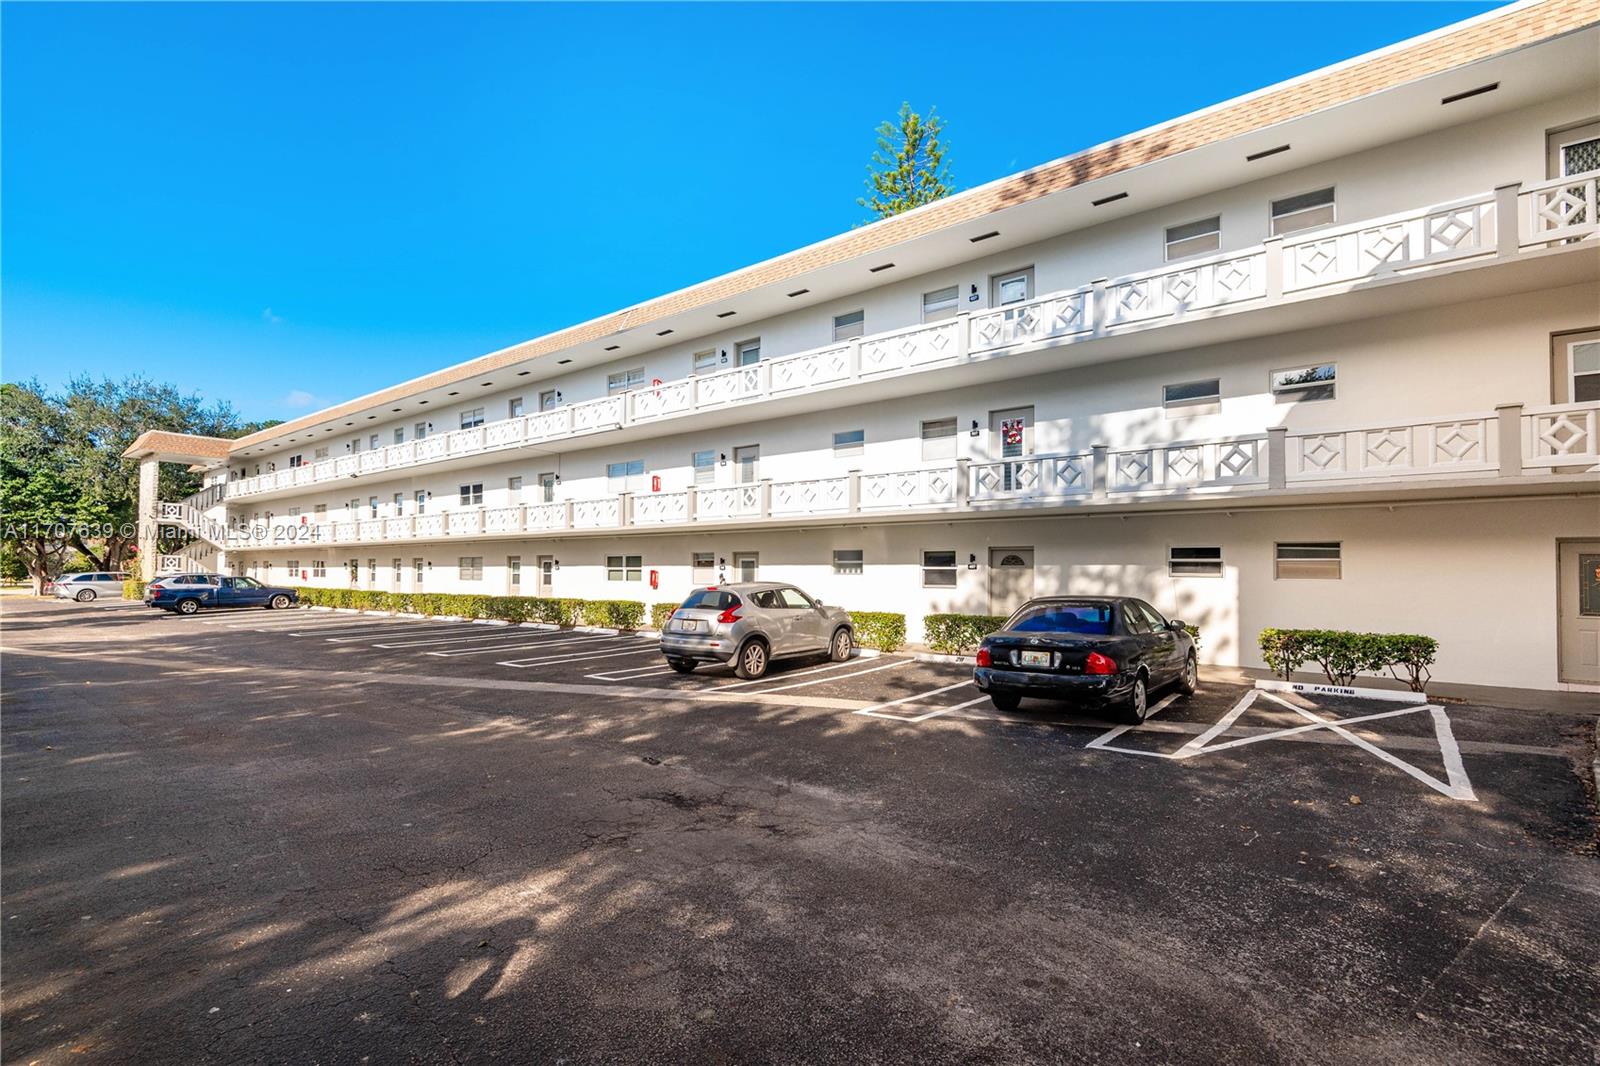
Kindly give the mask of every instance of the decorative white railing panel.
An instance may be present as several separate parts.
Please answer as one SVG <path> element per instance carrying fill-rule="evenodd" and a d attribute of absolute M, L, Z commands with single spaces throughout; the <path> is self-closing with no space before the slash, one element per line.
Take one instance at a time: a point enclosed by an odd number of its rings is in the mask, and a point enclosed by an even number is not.
<path fill-rule="evenodd" d="M 386 450 L 388 454 L 387 465 L 391 467 L 400 467 L 407 466 L 415 462 L 417 445 L 415 441 L 409 441 L 399 444 L 389 446 Z"/>
<path fill-rule="evenodd" d="M 1285 445 L 1286 481 L 1291 483 L 1351 479 L 1470 474 L 1498 470 L 1497 420 L 1492 413 L 1409 424 L 1388 424 L 1287 435 Z"/>
<path fill-rule="evenodd" d="M 567 521 L 567 507 L 565 503 L 551 502 L 526 506 L 525 529 L 530 531 L 559 529 L 565 528 Z"/>
<path fill-rule="evenodd" d="M 484 532 L 493 533 L 518 532 L 523 528 L 524 512 L 521 506 L 493 508 L 483 512 L 482 527 Z"/>
<path fill-rule="evenodd" d="M 642 420 L 658 418 L 691 410 L 694 405 L 694 379 L 681 379 L 640 389 L 627 394 L 632 418 Z"/>
<path fill-rule="evenodd" d="M 620 426 L 623 420 L 626 394 L 620 394 L 572 405 L 570 409 L 572 431 L 583 432 Z"/>
<path fill-rule="evenodd" d="M 333 524 L 333 539 L 342 543 L 347 543 L 355 541 L 359 538 L 359 523 L 354 521 L 341 521 Z"/>
<path fill-rule="evenodd" d="M 341 456 L 334 460 L 334 471 L 336 477 L 345 477 L 359 473 L 359 457 L 353 454 L 351 455 Z"/>
<path fill-rule="evenodd" d="M 844 381 L 850 377 L 850 345 L 843 345 L 772 361 L 770 365 L 770 392 L 775 395 L 801 391 L 820 385 Z"/>
<path fill-rule="evenodd" d="M 484 440 L 486 448 L 498 448 L 518 444 L 524 439 L 526 419 L 519 417 L 489 423 L 484 427 Z"/>
<path fill-rule="evenodd" d="M 466 455 L 482 450 L 484 442 L 484 426 L 479 426 L 451 431 L 445 434 L 447 453 L 452 456 Z"/>
<path fill-rule="evenodd" d="M 860 374 L 864 378 L 905 371 L 919 367 L 955 361 L 959 354 L 958 331 L 961 320 L 951 319 L 931 325 L 925 325 L 881 336 L 862 339 L 860 346 Z"/>
<path fill-rule="evenodd" d="M 1257 250 L 1240 255 L 1225 256 L 1119 278 L 1107 283 L 1105 291 L 1107 326 L 1113 326 L 1153 320 L 1260 298 L 1266 296 L 1265 253 Z"/>
<path fill-rule="evenodd" d="M 441 513 L 414 515 L 414 521 L 415 537 L 439 537 L 446 534 L 446 516 Z"/>
<path fill-rule="evenodd" d="M 1547 468 L 1577 466 L 1592 466 L 1600 464 L 1600 403 L 1591 402 L 1525 410 L 1522 419 L 1524 468 Z"/>
<path fill-rule="evenodd" d="M 775 516 L 847 512 L 850 504 L 849 477 L 835 477 L 794 482 L 778 482 L 771 486 L 770 513 Z"/>
<path fill-rule="evenodd" d="M 1528 186 L 1519 195 L 1518 212 L 1521 224 L 1520 239 L 1521 246 L 1534 246 L 1590 238 L 1600 234 L 1600 204 L 1597 200 L 1597 182 L 1600 172 L 1587 172 Z"/>
<path fill-rule="evenodd" d="M 453 535 L 471 534 L 481 532 L 483 527 L 483 511 L 477 509 L 453 511 L 448 513 L 447 534 Z"/>
<path fill-rule="evenodd" d="M 696 406 L 715 406 L 756 397 L 761 394 L 761 367 L 757 364 L 738 367 L 693 379 Z"/>
<path fill-rule="evenodd" d="M 1090 334 L 1093 329 L 1091 310 L 1093 297 L 1092 290 L 1086 288 L 1054 295 L 1003 309 L 975 315 L 970 319 L 969 349 L 973 351 L 992 350 L 1017 344 Z"/>
<path fill-rule="evenodd" d="M 1431 209 L 1288 238 L 1283 243 L 1284 292 L 1389 273 L 1422 264 L 1495 252 L 1493 236 L 1494 199 L 1481 197 Z"/>
<path fill-rule="evenodd" d="M 1031 499 L 1053 499 L 1086 495 L 1093 491 L 1093 453 L 1071 453 L 1033 457 L 972 465 L 970 469 L 969 499 L 976 501 Z"/>
<path fill-rule="evenodd" d="M 361 541 L 379 541 L 384 539 L 384 519 L 368 519 L 358 522 L 358 536 Z"/>
<path fill-rule="evenodd" d="M 632 522 L 636 524 L 654 524 L 681 523 L 689 521 L 689 492 L 639 494 L 632 497 Z"/>
<path fill-rule="evenodd" d="M 435 435 L 418 440 L 415 444 L 415 454 L 418 462 L 427 462 L 443 458 L 447 453 L 447 439 L 445 435 Z"/>
<path fill-rule="evenodd" d="M 1266 483 L 1266 436 L 1191 442 L 1174 442 L 1139 448 L 1109 450 L 1107 454 L 1108 492 L 1180 491 Z"/>
<path fill-rule="evenodd" d="M 957 480 L 955 468 L 936 468 L 900 472 L 859 475 L 859 507 L 863 511 L 925 506 L 938 506 L 954 503 L 956 498 Z"/>
<path fill-rule="evenodd" d="M 577 500 L 572 502 L 572 524 L 574 528 L 608 528 L 620 526 L 620 500 L 617 496 L 597 499 Z"/>
<path fill-rule="evenodd" d="M 559 407 L 527 416 L 527 440 L 539 440 L 566 435 L 572 431 L 572 408 Z"/>
<path fill-rule="evenodd" d="M 385 520 L 385 534 L 388 539 L 409 539 L 414 533 L 414 519 L 410 516 L 389 518 Z"/>
<path fill-rule="evenodd" d="M 761 487 L 758 483 L 726 487 L 698 489 L 696 495 L 696 519 L 722 519 L 738 517 L 759 516 L 761 507 Z"/>

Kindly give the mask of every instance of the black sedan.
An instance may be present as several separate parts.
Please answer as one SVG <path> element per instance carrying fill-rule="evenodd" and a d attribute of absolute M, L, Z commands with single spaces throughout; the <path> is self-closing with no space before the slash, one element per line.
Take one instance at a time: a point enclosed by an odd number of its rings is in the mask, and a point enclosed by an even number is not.
<path fill-rule="evenodd" d="M 1197 660 L 1194 642 L 1183 621 L 1168 620 L 1143 600 L 1123 597 L 1054 597 L 1031 600 L 1009 617 L 1004 627 L 983 639 L 976 657 L 975 681 L 1000 711 L 1016 710 L 1023 696 L 1080 701 L 1115 707 L 1126 722 L 1141 723 L 1148 714 L 1150 691 L 1174 682 L 1184 695 L 1193 694 L 1197 685 Z"/>

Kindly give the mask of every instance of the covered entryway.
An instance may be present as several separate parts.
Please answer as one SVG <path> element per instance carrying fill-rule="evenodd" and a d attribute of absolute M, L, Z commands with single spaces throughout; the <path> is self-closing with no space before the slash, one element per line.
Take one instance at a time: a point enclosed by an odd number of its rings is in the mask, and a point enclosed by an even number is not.
<path fill-rule="evenodd" d="M 1034 595 L 1034 550 L 1030 548 L 995 548 L 990 550 L 989 565 L 989 613 L 998 616 L 1009 615 Z"/>
<path fill-rule="evenodd" d="M 1559 543 L 1558 582 L 1559 678 L 1563 683 L 1600 685 L 1600 541 L 1564 541 Z"/>

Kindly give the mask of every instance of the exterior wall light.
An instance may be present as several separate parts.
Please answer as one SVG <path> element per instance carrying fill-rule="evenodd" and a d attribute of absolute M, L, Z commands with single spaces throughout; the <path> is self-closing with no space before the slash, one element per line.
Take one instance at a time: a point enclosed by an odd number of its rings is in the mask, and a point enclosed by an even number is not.
<path fill-rule="evenodd" d="M 971 421 L 971 427 L 969 435 L 973 437 L 976 437 L 980 435 L 979 422 L 975 419 Z"/>
<path fill-rule="evenodd" d="M 720 465 L 726 466 L 728 461 L 728 455 L 724 452 L 719 454 Z"/>
<path fill-rule="evenodd" d="M 967 568 L 970 570 L 977 570 L 977 558 L 975 554 L 969 553 Z"/>

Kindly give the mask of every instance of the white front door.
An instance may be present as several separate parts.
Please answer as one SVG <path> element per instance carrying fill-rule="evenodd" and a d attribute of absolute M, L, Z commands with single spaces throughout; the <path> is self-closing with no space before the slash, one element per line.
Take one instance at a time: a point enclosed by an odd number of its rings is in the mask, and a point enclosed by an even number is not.
<path fill-rule="evenodd" d="M 1600 541 L 1564 541 L 1559 546 L 1559 596 L 1559 677 L 1562 682 L 1600 685 Z"/>
<path fill-rule="evenodd" d="M 736 552 L 733 556 L 734 568 L 737 582 L 746 583 L 758 580 L 758 572 L 759 558 L 758 553 L 751 552 L 741 553 Z"/>
<path fill-rule="evenodd" d="M 539 583 L 538 596 L 547 596 L 551 594 L 553 587 L 554 556 L 542 555 L 537 558 L 537 562 L 539 574 Z"/>
<path fill-rule="evenodd" d="M 1032 548 L 997 548 L 990 550 L 989 581 L 989 614 L 1001 616 L 1009 615 L 1034 596 L 1034 553 Z"/>

